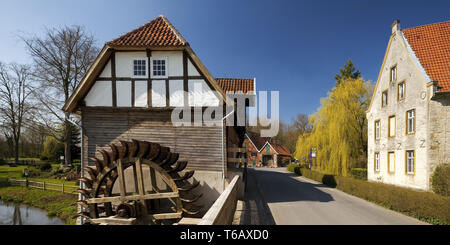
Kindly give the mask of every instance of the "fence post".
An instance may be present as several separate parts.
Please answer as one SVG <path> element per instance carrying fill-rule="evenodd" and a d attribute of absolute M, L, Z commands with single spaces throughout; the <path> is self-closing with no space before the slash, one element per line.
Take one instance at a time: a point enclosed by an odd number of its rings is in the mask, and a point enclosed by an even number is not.
<path fill-rule="evenodd" d="M 43 190 L 46 190 L 46 182 L 44 180 L 43 185 Z"/>
<path fill-rule="evenodd" d="M 62 193 L 64 193 L 64 184 L 62 184 Z"/>

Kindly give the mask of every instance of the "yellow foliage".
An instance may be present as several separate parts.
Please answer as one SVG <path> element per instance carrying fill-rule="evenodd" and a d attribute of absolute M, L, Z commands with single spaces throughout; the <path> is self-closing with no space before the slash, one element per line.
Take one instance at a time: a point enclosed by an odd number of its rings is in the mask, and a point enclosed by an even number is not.
<path fill-rule="evenodd" d="M 313 128 L 310 134 L 300 136 L 297 141 L 295 156 L 298 159 L 309 159 L 310 155 L 310 149 L 313 147 L 317 148 L 317 164 L 316 168 L 323 172 L 333 174 L 346 176 L 351 165 L 366 155 L 367 143 L 367 130 L 366 111 L 368 107 L 372 88 L 370 82 L 366 82 L 360 78 L 356 79 L 348 78 L 340 82 L 333 90 L 329 92 L 328 97 L 321 99 L 321 106 L 316 113 L 308 117 Z"/>

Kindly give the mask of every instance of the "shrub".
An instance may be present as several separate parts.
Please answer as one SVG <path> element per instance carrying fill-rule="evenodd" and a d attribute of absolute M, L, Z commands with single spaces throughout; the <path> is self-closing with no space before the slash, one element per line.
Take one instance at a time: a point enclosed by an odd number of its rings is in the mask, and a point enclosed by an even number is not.
<path fill-rule="evenodd" d="M 352 168 L 351 171 L 351 176 L 354 178 L 358 179 L 367 180 L 367 169 L 365 168 Z"/>
<path fill-rule="evenodd" d="M 405 188 L 379 183 L 370 182 L 352 178 L 324 174 L 304 168 L 299 168 L 299 170 L 304 177 L 309 178 L 338 189 L 350 194 L 379 204 L 390 209 L 404 213 L 434 224 L 450 224 L 450 197 L 437 195 L 433 193 L 417 191 Z"/>
<path fill-rule="evenodd" d="M 449 196 L 450 194 L 450 168 L 450 164 L 440 164 L 435 170 L 432 177 L 432 190 L 437 194 L 445 196 Z"/>
<path fill-rule="evenodd" d="M 299 165 L 292 163 L 288 165 L 287 166 L 287 170 L 291 172 L 294 172 L 295 167 L 296 167 Z"/>
<path fill-rule="evenodd" d="M 52 167 L 50 163 L 42 163 L 41 165 L 40 163 L 39 169 L 42 171 L 47 171 L 52 169 Z"/>

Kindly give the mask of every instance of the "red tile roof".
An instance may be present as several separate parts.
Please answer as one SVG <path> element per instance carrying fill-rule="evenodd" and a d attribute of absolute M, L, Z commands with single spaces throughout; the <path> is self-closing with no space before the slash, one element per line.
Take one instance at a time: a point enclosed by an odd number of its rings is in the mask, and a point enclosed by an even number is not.
<path fill-rule="evenodd" d="M 163 16 L 161 15 L 146 24 L 123 35 L 107 43 L 107 44 L 111 45 L 120 46 L 183 46 L 187 45 L 187 42 L 168 20 Z"/>
<path fill-rule="evenodd" d="M 291 156 L 291 154 L 284 146 L 277 144 L 271 143 L 271 145 L 279 155 Z"/>
<path fill-rule="evenodd" d="M 255 88 L 254 79 L 231 78 L 230 78 L 215 78 L 216 81 L 222 88 L 225 92 L 241 92 L 245 93 L 250 92 L 254 92 Z"/>
<path fill-rule="evenodd" d="M 263 146 L 272 138 L 268 137 L 259 137 L 261 136 L 257 133 L 251 132 L 252 131 L 247 131 L 247 134 L 249 138 L 255 146 L 259 152 Z"/>
<path fill-rule="evenodd" d="M 450 92 L 450 21 L 444 22 L 405 29 L 402 30 L 411 47 L 415 53 L 426 72 L 431 79 L 438 82 L 438 91 L 443 92 Z"/>

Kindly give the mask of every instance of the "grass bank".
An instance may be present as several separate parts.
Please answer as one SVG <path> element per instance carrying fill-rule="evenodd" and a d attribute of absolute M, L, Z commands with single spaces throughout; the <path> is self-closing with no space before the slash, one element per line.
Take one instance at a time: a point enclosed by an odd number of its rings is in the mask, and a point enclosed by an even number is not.
<path fill-rule="evenodd" d="M 359 197 L 377 204 L 389 209 L 414 217 L 418 219 L 432 224 L 443 225 L 450 225 L 450 197 L 443 196 L 428 192 L 417 191 L 405 188 L 379 183 L 370 182 L 352 178 L 325 174 L 296 166 L 288 166 L 288 170 L 305 177 L 322 183 L 328 186 L 335 188 L 352 195 Z"/>
<path fill-rule="evenodd" d="M 2 200 L 10 202 L 22 203 L 31 206 L 39 208 L 46 210 L 49 217 L 55 216 L 63 220 L 67 224 L 75 224 L 76 220 L 77 208 L 76 200 L 77 202 L 77 195 L 67 194 L 62 194 L 61 192 L 57 192 L 46 190 L 46 191 L 35 189 L 20 187 L 0 187 L 0 196 Z"/>
<path fill-rule="evenodd" d="M 61 179 L 47 178 L 50 177 L 50 172 L 45 173 L 33 167 L 23 166 L 22 165 L 13 167 L 12 167 L 4 165 L 1 166 L 0 167 L 0 178 L 9 178 L 20 179 L 24 179 L 26 178 L 22 176 L 23 169 L 27 168 L 32 170 L 35 171 L 39 171 L 43 173 L 43 177 L 41 177 L 29 178 L 29 180 L 39 181 L 43 181 L 51 183 L 60 184 L 71 185 L 76 186 L 78 182 L 74 181 L 68 181 Z M 59 164 L 52 164 L 52 168 L 59 168 Z M 44 176 L 48 176 L 48 177 L 44 177 Z"/>

